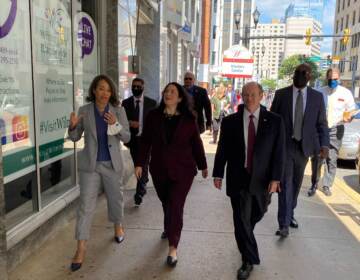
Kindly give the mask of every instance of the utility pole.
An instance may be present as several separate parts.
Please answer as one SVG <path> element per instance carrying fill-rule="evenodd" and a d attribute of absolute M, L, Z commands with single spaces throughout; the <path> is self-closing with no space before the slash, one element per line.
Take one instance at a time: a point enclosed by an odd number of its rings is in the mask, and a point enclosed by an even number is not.
<path fill-rule="evenodd" d="M 198 78 L 199 86 L 208 89 L 209 85 L 209 64 L 210 50 L 211 18 L 211 8 L 212 0 L 202 0 L 202 13 L 201 36 L 201 55 L 199 69 L 199 76 Z"/>

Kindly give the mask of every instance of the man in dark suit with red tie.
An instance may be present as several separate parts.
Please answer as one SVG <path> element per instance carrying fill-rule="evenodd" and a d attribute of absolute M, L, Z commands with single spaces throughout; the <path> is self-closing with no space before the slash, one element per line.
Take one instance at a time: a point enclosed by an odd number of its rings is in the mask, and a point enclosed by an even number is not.
<path fill-rule="evenodd" d="M 129 123 L 131 135 L 131 141 L 125 145 L 130 149 L 130 153 L 134 162 L 135 162 L 138 153 L 140 142 L 140 137 L 142 133 L 142 129 L 147 115 L 151 110 L 155 108 L 157 104 L 155 100 L 154 100 L 143 95 L 144 87 L 144 80 L 140 78 L 135 78 L 132 82 L 132 96 L 124 100 L 122 104 L 126 112 Z M 146 185 L 148 181 L 148 160 L 145 165 L 143 171 L 142 176 L 137 182 L 136 192 L 134 196 L 134 201 L 136 206 L 138 206 L 142 203 L 142 199 L 146 192 Z"/>
<path fill-rule="evenodd" d="M 329 132 L 327 123 L 325 106 L 322 94 L 307 85 L 311 78 L 311 67 L 305 63 L 297 66 L 293 78 L 293 85 L 277 90 L 271 107 L 271 111 L 282 116 L 285 125 L 286 135 L 286 149 L 287 153 L 285 173 L 282 182 L 282 191 L 279 195 L 278 212 L 278 218 L 279 228 L 275 234 L 285 239 L 289 234 L 289 227 L 298 228 L 298 223 L 294 216 L 294 211 L 297 205 L 297 200 L 302 184 L 305 167 L 310 156 L 317 155 L 324 159 L 328 157 L 329 143 Z"/>
<path fill-rule="evenodd" d="M 256 223 L 260 221 L 264 215 L 270 202 L 271 193 L 280 191 L 280 183 L 285 165 L 285 129 L 281 117 L 266 110 L 267 109 L 259 104 L 263 96 L 262 86 L 255 82 L 249 82 L 242 88 L 242 97 L 245 104 L 239 105 L 238 112 L 224 118 L 221 127 L 221 134 L 215 158 L 213 174 L 215 187 L 221 189 L 226 164 L 226 193 L 230 197 L 232 206 L 236 241 L 242 257 L 242 265 L 238 271 L 237 279 L 247 279 L 254 266 L 260 262 L 256 240 L 253 232 Z"/>

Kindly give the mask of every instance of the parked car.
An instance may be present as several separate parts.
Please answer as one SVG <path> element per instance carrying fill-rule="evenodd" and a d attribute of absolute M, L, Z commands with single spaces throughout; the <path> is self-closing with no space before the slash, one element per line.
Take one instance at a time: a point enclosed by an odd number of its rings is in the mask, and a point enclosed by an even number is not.
<path fill-rule="evenodd" d="M 359 145 L 360 133 L 360 114 L 359 112 L 356 116 L 355 114 L 353 121 L 345 124 L 345 128 L 344 135 L 341 148 L 340 147 L 338 159 L 347 160 L 356 161 L 358 156 Z M 357 107 L 360 108 L 360 103 L 357 103 Z"/>

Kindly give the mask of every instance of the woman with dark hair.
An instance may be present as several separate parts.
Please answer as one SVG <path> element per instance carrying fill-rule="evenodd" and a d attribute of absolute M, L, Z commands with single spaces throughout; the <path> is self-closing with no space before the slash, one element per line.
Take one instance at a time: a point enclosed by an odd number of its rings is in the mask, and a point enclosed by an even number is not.
<path fill-rule="evenodd" d="M 183 209 L 186 198 L 198 169 L 202 171 L 203 178 L 206 178 L 208 174 L 205 153 L 197 125 L 196 119 L 190 105 L 188 94 L 180 84 L 176 83 L 169 83 L 162 93 L 162 99 L 159 107 L 149 113 L 146 119 L 141 140 L 139 156 L 136 163 L 135 173 L 138 178 L 141 177 L 143 165 L 151 152 L 150 171 L 157 194 L 162 204 L 164 215 L 164 231 L 160 237 L 169 240 L 169 251 L 167 259 L 167 264 L 173 268 L 177 262 L 177 248 L 180 238 L 183 222 Z"/>
<path fill-rule="evenodd" d="M 124 109 L 118 106 L 119 102 L 115 85 L 110 78 L 104 75 L 100 75 L 95 77 L 90 86 L 87 99 L 90 103 L 79 108 L 78 115 L 72 112 L 70 116 L 70 122 L 68 131 L 70 139 L 75 142 L 81 139 L 84 132 L 84 149 L 78 154 L 78 161 L 80 192 L 80 201 L 77 215 L 76 230 L 75 236 L 77 240 L 77 250 L 71 265 L 71 270 L 74 271 L 80 269 L 85 255 L 86 243 L 89 238 L 92 219 L 96 206 L 97 196 L 102 186 L 107 197 L 108 211 L 108 218 L 114 225 L 114 239 L 117 243 L 121 243 L 124 239 L 124 232 L 122 223 L 123 219 L 123 192 L 121 184 L 122 171 L 124 170 L 121 149 L 121 145 L 120 141 L 127 143 L 130 139 L 130 135 L 128 121 Z"/>

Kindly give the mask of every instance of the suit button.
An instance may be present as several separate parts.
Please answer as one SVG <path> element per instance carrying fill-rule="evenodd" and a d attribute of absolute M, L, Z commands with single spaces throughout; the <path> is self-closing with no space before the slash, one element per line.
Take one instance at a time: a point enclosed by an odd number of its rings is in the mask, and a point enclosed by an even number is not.
<path fill-rule="evenodd" d="M 113 145 L 108 145 L 109 148 L 113 147 L 111 146 Z"/>

